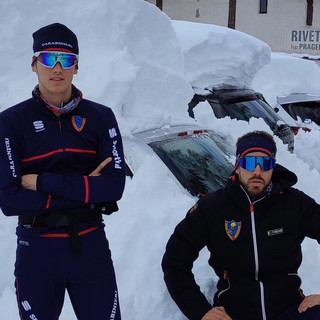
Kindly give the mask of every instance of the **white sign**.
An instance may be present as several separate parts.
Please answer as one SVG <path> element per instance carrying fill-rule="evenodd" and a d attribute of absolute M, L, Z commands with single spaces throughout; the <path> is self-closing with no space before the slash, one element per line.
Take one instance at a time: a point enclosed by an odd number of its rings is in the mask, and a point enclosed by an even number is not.
<path fill-rule="evenodd" d="M 302 29 L 301 30 L 297 29 L 295 30 L 289 30 L 287 33 L 287 49 L 292 52 L 301 53 L 306 53 L 318 55 L 320 54 L 320 30 Z"/>

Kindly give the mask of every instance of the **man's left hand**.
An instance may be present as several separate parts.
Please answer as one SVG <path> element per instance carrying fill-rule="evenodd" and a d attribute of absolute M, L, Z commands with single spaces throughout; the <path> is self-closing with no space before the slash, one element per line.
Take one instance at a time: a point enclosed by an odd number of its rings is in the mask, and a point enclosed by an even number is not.
<path fill-rule="evenodd" d="M 103 169 L 113 160 L 111 159 L 113 158 L 109 157 L 107 158 L 99 164 L 97 168 L 88 175 L 90 176 L 101 176 Z"/>
<path fill-rule="evenodd" d="M 300 313 L 304 312 L 308 309 L 314 307 L 318 305 L 320 305 L 320 294 L 311 294 L 313 295 L 306 296 L 300 305 L 298 309 L 298 310 Z"/>

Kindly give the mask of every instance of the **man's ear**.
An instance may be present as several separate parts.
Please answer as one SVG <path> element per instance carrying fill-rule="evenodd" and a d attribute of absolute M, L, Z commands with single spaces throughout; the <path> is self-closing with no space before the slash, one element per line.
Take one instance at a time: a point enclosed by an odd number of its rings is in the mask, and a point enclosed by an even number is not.
<path fill-rule="evenodd" d="M 37 63 L 35 62 L 33 62 L 31 66 L 32 66 L 32 71 L 36 73 L 37 73 Z"/>
<path fill-rule="evenodd" d="M 235 171 L 235 173 L 239 174 L 239 170 L 240 172 L 239 167 L 240 166 L 238 166 Z"/>

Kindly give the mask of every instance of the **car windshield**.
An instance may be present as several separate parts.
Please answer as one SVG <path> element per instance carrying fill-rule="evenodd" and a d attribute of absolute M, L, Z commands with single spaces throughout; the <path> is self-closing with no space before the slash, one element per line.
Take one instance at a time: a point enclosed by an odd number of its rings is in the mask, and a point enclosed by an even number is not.
<path fill-rule="evenodd" d="M 227 179 L 234 168 L 228 160 L 228 156 L 224 145 L 219 139 L 207 133 L 181 136 L 160 141 L 152 142 L 150 145 L 157 154 L 186 189 L 194 196 L 200 196 L 217 190 L 225 186 Z"/>
<path fill-rule="evenodd" d="M 278 121 L 281 121 L 281 118 L 275 113 L 271 109 L 263 100 L 251 100 L 249 101 L 237 102 L 229 104 L 222 104 L 222 106 L 227 113 L 230 117 L 235 119 L 248 121 L 252 117 L 259 118 L 263 118 L 266 122 L 271 128 L 276 128 Z"/>
<path fill-rule="evenodd" d="M 303 121 L 310 120 L 314 122 L 318 125 L 320 125 L 320 103 L 314 103 L 310 102 L 312 103 L 297 103 L 293 104 L 283 105 L 283 108 L 296 120 L 298 120 L 298 116 Z"/>

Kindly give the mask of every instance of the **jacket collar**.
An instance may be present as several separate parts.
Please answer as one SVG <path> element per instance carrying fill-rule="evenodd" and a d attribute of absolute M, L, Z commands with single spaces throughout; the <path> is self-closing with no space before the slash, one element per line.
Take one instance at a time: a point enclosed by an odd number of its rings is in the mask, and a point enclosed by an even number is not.
<path fill-rule="evenodd" d="M 75 109 L 78 105 L 82 99 L 82 92 L 73 85 L 72 86 L 72 93 L 71 100 L 59 107 L 49 103 L 42 97 L 39 88 L 38 84 L 32 92 L 32 95 L 35 100 L 43 102 L 48 109 L 57 114 L 64 114 L 69 113 Z"/>
<path fill-rule="evenodd" d="M 271 182 L 267 188 L 256 200 L 273 195 L 282 193 L 286 190 L 294 185 L 297 181 L 297 177 L 294 173 L 282 166 L 276 163 L 273 173 L 272 177 Z M 227 188 L 229 196 L 236 202 L 241 201 L 248 198 L 247 192 L 244 192 L 244 188 L 241 188 L 241 185 L 238 179 L 238 175 L 233 171 L 228 180 L 226 188 Z"/>

